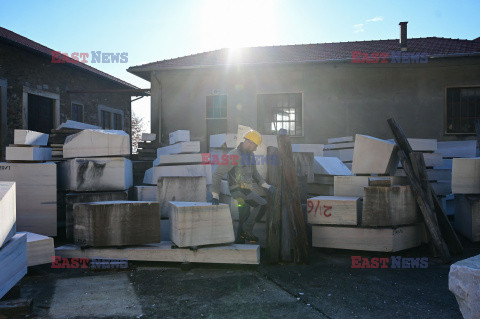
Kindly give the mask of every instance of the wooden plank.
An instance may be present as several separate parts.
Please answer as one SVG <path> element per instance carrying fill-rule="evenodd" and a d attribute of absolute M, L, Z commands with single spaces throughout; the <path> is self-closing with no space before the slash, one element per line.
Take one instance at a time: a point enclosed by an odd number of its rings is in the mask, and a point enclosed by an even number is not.
<path fill-rule="evenodd" d="M 55 256 L 54 247 L 54 243 L 53 238 L 46 236 L 41 235 L 28 232 L 19 232 L 19 234 L 25 234 L 27 237 L 27 263 L 28 267 L 43 264 L 47 264 L 52 262 L 52 257 Z"/>
<path fill-rule="evenodd" d="M 0 247 L 1 247 L 16 234 L 16 186 L 15 182 L 0 182 Z"/>
<path fill-rule="evenodd" d="M 207 191 L 206 178 L 202 176 L 203 177 L 163 177 L 158 180 L 157 188 L 157 200 L 160 206 L 160 211 L 162 218 L 168 218 L 171 206 L 170 207 L 170 201 L 200 202 L 207 202 Z"/>
<path fill-rule="evenodd" d="M 275 156 L 279 158 L 278 165 L 268 165 L 267 178 L 269 184 L 274 186 L 277 190 L 274 195 L 269 195 L 268 200 L 266 230 L 266 252 L 267 262 L 276 263 L 280 260 L 281 240 L 281 215 L 282 191 L 283 193 L 282 184 L 282 169 L 281 171 L 282 164 L 278 148 L 274 147 L 267 147 L 267 154 L 270 156 Z"/>
<path fill-rule="evenodd" d="M 317 197 L 309 198 L 307 202 L 307 216 L 309 224 L 326 225 L 358 225 L 362 209 L 360 197 L 325 196 L 319 196 Z"/>
<path fill-rule="evenodd" d="M 56 248 L 55 254 L 64 258 L 100 258 L 127 259 L 130 261 L 146 261 L 169 262 L 183 262 L 206 263 L 229 264 L 251 264 L 255 265 L 260 263 L 260 250 L 258 245 L 249 245 L 237 244 L 207 247 L 202 247 L 195 251 L 187 248 L 172 248 L 173 242 L 160 242 L 162 243 L 122 248 L 93 248 L 81 249 L 81 247 L 73 245 L 67 245 Z"/>
<path fill-rule="evenodd" d="M 25 234 L 15 234 L 0 250 L 0 299 L 16 284 L 20 281 L 27 272 L 27 238 Z"/>
<path fill-rule="evenodd" d="M 395 252 L 415 247 L 420 246 L 421 242 L 421 232 L 420 225 L 416 225 L 404 226 L 396 228 L 362 228 L 354 227 L 324 226 L 314 225 L 312 228 L 312 246 L 316 247 L 355 250 L 383 252 Z"/>

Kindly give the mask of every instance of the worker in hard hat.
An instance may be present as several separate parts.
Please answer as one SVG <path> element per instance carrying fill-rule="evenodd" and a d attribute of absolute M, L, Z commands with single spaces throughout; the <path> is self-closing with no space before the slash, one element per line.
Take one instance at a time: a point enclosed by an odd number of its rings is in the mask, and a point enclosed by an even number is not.
<path fill-rule="evenodd" d="M 249 215 L 243 224 L 241 231 L 240 238 L 250 242 L 258 242 L 258 238 L 253 233 L 253 228 L 257 217 L 260 211 L 266 204 L 266 200 L 256 193 L 252 191 L 254 184 L 257 184 L 269 191 L 272 195 L 275 191 L 275 187 L 268 184 L 258 172 L 256 168 L 255 158 L 253 154 L 262 142 L 262 137 L 257 131 L 251 130 L 244 137 L 244 141 L 235 149 L 228 153 L 228 162 L 224 165 L 218 165 L 213 173 L 212 186 L 212 205 L 219 205 L 219 197 L 221 181 L 223 176 L 228 173 L 228 180 L 231 197 L 241 203 L 247 204 L 251 207 Z"/>

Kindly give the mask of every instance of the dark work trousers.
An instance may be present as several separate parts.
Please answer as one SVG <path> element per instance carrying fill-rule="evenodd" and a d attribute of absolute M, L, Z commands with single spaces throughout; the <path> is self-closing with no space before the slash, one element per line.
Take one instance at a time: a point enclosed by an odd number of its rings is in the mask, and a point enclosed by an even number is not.
<path fill-rule="evenodd" d="M 236 199 L 241 204 L 243 200 L 244 202 L 251 207 L 249 216 L 246 219 L 243 224 L 243 231 L 252 234 L 253 228 L 257 217 L 262 209 L 267 204 L 266 200 L 254 192 L 248 189 L 242 188 L 236 188 L 238 189 L 230 190 L 232 198 Z"/>

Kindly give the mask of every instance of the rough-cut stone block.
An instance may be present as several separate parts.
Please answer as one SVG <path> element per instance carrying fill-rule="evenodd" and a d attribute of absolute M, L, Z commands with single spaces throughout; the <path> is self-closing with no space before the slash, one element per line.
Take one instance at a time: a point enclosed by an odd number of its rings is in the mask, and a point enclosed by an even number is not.
<path fill-rule="evenodd" d="M 209 147 L 212 148 L 235 148 L 237 145 L 237 134 L 233 133 L 224 133 L 220 134 L 210 135 L 210 142 Z"/>
<path fill-rule="evenodd" d="M 442 154 L 443 158 L 455 158 L 459 157 L 466 158 L 471 158 L 476 157 L 476 140 L 470 140 L 466 141 L 457 141 L 437 142 L 437 151 Z"/>
<path fill-rule="evenodd" d="M 66 158 L 91 157 L 114 156 L 121 156 L 130 155 L 130 138 L 128 134 L 123 131 L 117 130 L 92 130 L 88 129 L 67 137 L 63 146 L 63 157 Z"/>
<path fill-rule="evenodd" d="M 341 160 L 335 157 L 324 157 L 314 156 L 314 171 L 315 175 L 319 174 L 320 175 L 351 175 L 351 171 L 345 166 Z"/>
<path fill-rule="evenodd" d="M 455 296 L 464 319 L 475 319 L 480 318 L 480 255 L 478 255 L 473 257 L 457 262 L 450 267 L 449 278 L 449 289 Z"/>
<path fill-rule="evenodd" d="M 311 152 L 296 152 L 292 154 L 295 167 L 296 175 L 300 177 L 301 176 L 305 176 L 308 183 L 314 182 L 314 154 Z"/>
<path fill-rule="evenodd" d="M 307 209 L 308 223 L 322 225 L 357 225 L 361 214 L 361 199 L 357 197 L 329 196 L 319 196 L 317 197 L 309 198 L 307 202 Z"/>
<path fill-rule="evenodd" d="M 14 286 L 20 281 L 27 272 L 27 244 L 26 235 L 16 233 L 0 250 L 0 299 Z"/>
<path fill-rule="evenodd" d="M 156 140 L 156 134 L 154 133 L 142 133 L 142 138 L 141 136 L 142 141 L 148 141 L 152 142 Z"/>
<path fill-rule="evenodd" d="M 417 222 L 418 218 L 416 208 L 416 199 L 410 186 L 375 187 L 370 186 L 364 188 L 363 208 L 361 222 L 361 226 L 391 226 L 408 225 Z"/>
<path fill-rule="evenodd" d="M 48 161 L 52 159 L 52 148 L 45 147 L 27 146 L 28 147 L 20 146 L 7 146 L 6 149 L 6 160 L 9 161 Z"/>
<path fill-rule="evenodd" d="M 177 131 L 169 133 L 169 140 L 170 146 L 179 142 L 190 142 L 190 131 L 188 130 L 177 130 Z"/>
<path fill-rule="evenodd" d="M 153 166 L 171 165 L 190 164 L 194 164 L 209 163 L 209 154 L 174 154 L 172 155 L 161 155 L 156 158 L 153 163 Z M 203 158 L 206 161 L 202 161 Z"/>
<path fill-rule="evenodd" d="M 153 167 L 147 170 L 144 177 L 143 183 L 145 184 L 156 185 L 160 177 L 193 177 L 204 176 L 208 185 L 212 184 L 212 174 L 211 165 L 179 165 L 177 166 L 163 166 Z"/>
<path fill-rule="evenodd" d="M 49 134 L 46 134 L 34 131 L 17 129 L 15 130 L 14 131 L 14 144 L 19 145 L 30 145 L 45 146 L 48 144 Z"/>
<path fill-rule="evenodd" d="M 108 157 L 100 158 L 78 158 L 72 159 L 62 162 L 59 166 L 59 188 L 74 191 L 105 191 L 126 190 L 133 186 L 133 179 L 132 162 L 128 159 L 121 157 Z"/>
<path fill-rule="evenodd" d="M 386 252 L 395 252 L 419 246 L 421 243 L 421 225 L 404 226 L 396 228 L 363 228 L 353 227 L 331 226 L 320 226 L 314 225 L 312 228 L 312 246 L 315 247 L 355 250 Z"/>
<path fill-rule="evenodd" d="M 182 202 L 171 202 L 170 222 L 171 224 L 171 237 L 173 242 L 179 247 L 188 247 L 205 245 L 224 244 L 231 243 L 235 240 L 234 236 L 233 225 L 228 205 L 223 204 L 217 205 L 211 205 L 210 203 Z"/>
<path fill-rule="evenodd" d="M 456 231 L 460 233 L 469 239 L 474 242 L 480 241 L 480 196 L 476 195 L 475 196 L 467 195 L 455 195 L 455 222 L 454 224 Z"/>
<path fill-rule="evenodd" d="M 324 150 L 324 156 L 327 157 L 335 157 L 339 159 L 343 162 L 350 162 L 353 160 L 354 156 L 354 149 L 352 148 L 350 149 L 344 149 Z"/>
<path fill-rule="evenodd" d="M 135 200 L 140 201 L 154 201 L 152 202 L 158 201 L 157 198 L 157 186 L 135 186 L 134 189 L 134 196 Z"/>
<path fill-rule="evenodd" d="M 352 136 L 345 136 L 347 137 L 343 137 L 331 138 L 327 140 L 328 142 L 328 144 L 341 143 L 348 142 L 352 142 L 354 141 L 354 137 Z"/>
<path fill-rule="evenodd" d="M 27 262 L 28 266 L 33 266 L 43 264 L 47 264 L 52 262 L 52 257 L 55 256 L 54 247 L 54 242 L 53 238 L 29 232 L 19 232 L 27 235 Z"/>
<path fill-rule="evenodd" d="M 93 125 L 75 121 L 71 120 L 67 120 L 67 121 L 63 123 L 57 127 L 57 130 L 66 129 L 78 129 L 82 130 L 89 129 L 101 129 L 101 127 Z"/>
<path fill-rule="evenodd" d="M 181 154 L 182 153 L 199 153 L 200 151 L 200 142 L 198 141 L 192 141 L 190 142 L 180 142 L 175 144 L 160 148 L 157 149 L 157 158 L 161 155 Z"/>
<path fill-rule="evenodd" d="M 115 201 L 109 202 L 98 202 L 79 204 L 74 204 L 74 239 L 76 244 L 86 246 L 114 246 L 137 245 L 161 242 L 159 204 L 155 202 Z"/>
<path fill-rule="evenodd" d="M 65 215 L 66 237 L 67 241 L 73 241 L 74 223 L 73 212 L 73 208 L 74 204 L 81 203 L 97 202 L 112 201 L 124 201 L 128 199 L 128 191 L 127 190 L 123 191 L 103 192 L 69 193 L 65 194 Z"/>
<path fill-rule="evenodd" d="M 169 202 L 172 201 L 199 202 L 206 202 L 206 195 L 207 191 L 206 186 L 206 177 L 163 177 L 158 180 L 157 193 L 157 198 L 160 205 L 161 215 L 164 219 L 169 217 L 170 206 Z"/>
<path fill-rule="evenodd" d="M 455 194 L 480 194 L 480 158 L 453 158 L 452 179 L 452 192 Z"/>
<path fill-rule="evenodd" d="M 16 215 L 17 231 L 28 231 L 48 236 L 56 236 L 57 232 L 57 168 L 55 163 L 51 162 L 45 163 L 0 163 L 0 181 L 16 181 Z"/>
<path fill-rule="evenodd" d="M 353 149 L 354 147 L 354 142 L 348 142 L 344 143 L 328 144 L 324 145 L 324 150 L 328 150 L 343 149 Z"/>
<path fill-rule="evenodd" d="M 398 158 L 395 144 L 387 141 L 364 135 L 357 134 L 355 138 L 355 143 L 353 160 L 352 171 L 353 174 L 383 174 L 394 175 L 398 162 Z"/>
<path fill-rule="evenodd" d="M 370 176 L 334 176 L 334 196 L 347 196 L 364 197 L 364 187 L 369 186 L 369 182 Z M 407 177 L 395 176 L 385 176 L 391 180 L 391 185 L 408 185 L 409 183 Z"/>
<path fill-rule="evenodd" d="M 0 182 L 0 248 L 15 234 L 16 230 L 16 186 L 15 182 Z"/>
<path fill-rule="evenodd" d="M 292 144 L 292 152 L 296 153 L 297 152 L 313 152 L 315 157 L 318 156 L 323 156 L 324 148 L 324 144 Z"/>

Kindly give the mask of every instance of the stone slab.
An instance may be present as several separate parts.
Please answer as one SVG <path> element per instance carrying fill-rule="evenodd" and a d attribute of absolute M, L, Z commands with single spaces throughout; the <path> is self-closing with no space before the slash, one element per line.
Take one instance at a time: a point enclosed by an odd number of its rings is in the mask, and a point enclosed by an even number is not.
<path fill-rule="evenodd" d="M 354 147 L 354 142 L 345 142 L 345 143 L 327 144 L 324 145 L 324 150 L 328 150 L 343 149 L 353 149 Z"/>
<path fill-rule="evenodd" d="M 153 166 L 173 165 L 190 164 L 195 164 L 208 163 L 209 153 L 205 154 L 182 154 L 162 155 L 158 156 L 153 162 Z M 202 162 L 203 158 L 206 160 Z"/>
<path fill-rule="evenodd" d="M 181 142 L 171 145 L 164 147 L 158 148 L 157 151 L 157 158 L 161 155 L 181 154 L 184 153 L 199 153 L 200 151 L 200 142 L 198 141 L 192 141 L 188 142 Z"/>
<path fill-rule="evenodd" d="M 11 238 L 15 235 L 16 231 L 16 186 L 15 182 L 0 182 L 0 248 Z"/>
<path fill-rule="evenodd" d="M 170 215 L 170 207 L 171 209 L 170 201 L 200 202 L 206 202 L 207 187 L 206 186 L 206 178 L 202 176 L 200 177 L 163 177 L 158 180 L 157 191 L 157 198 L 160 206 L 160 210 L 162 218 L 168 218 Z"/>
<path fill-rule="evenodd" d="M 315 157 L 316 156 L 324 156 L 324 144 L 292 144 L 292 152 L 296 153 L 297 152 L 313 152 Z"/>
<path fill-rule="evenodd" d="M 6 160 L 9 161 L 50 161 L 52 158 L 52 148 L 45 147 L 29 146 L 25 147 L 19 146 L 7 146 L 6 149 Z"/>
<path fill-rule="evenodd" d="M 115 246 L 138 245 L 161 242 L 159 204 L 155 202 L 115 201 L 108 202 L 97 202 L 74 204 L 74 238 L 75 244 L 85 246 Z"/>
<path fill-rule="evenodd" d="M 441 153 L 444 158 L 471 158 L 476 157 L 476 140 L 469 140 L 465 141 L 453 141 L 437 142 L 437 149 L 438 153 Z"/>
<path fill-rule="evenodd" d="M 171 234 L 172 241 L 179 247 L 186 247 L 221 244 L 228 244 L 235 241 L 232 220 L 230 213 L 229 206 L 224 204 L 216 205 L 212 205 L 209 203 L 187 202 L 174 202 L 170 202 L 172 206 L 170 212 Z"/>
<path fill-rule="evenodd" d="M 471 319 L 480 318 L 480 270 L 480 255 L 478 255 L 473 257 L 456 262 L 450 267 L 449 278 L 449 289 L 455 296 L 464 319 Z"/>
<path fill-rule="evenodd" d="M 369 182 L 370 176 L 334 176 L 334 196 L 345 196 L 364 197 L 364 188 L 369 186 Z M 407 177 L 395 176 L 384 176 L 391 179 L 391 185 L 408 185 L 409 183 Z"/>
<path fill-rule="evenodd" d="M 238 145 L 237 142 L 237 134 L 233 133 L 221 133 L 223 134 L 218 134 L 210 135 L 210 142 L 209 147 L 212 148 L 234 148 Z"/>
<path fill-rule="evenodd" d="M 347 137 L 342 137 L 330 138 L 326 141 L 328 141 L 328 144 L 340 143 L 349 142 L 354 142 L 354 137 L 352 136 L 345 136 Z"/>
<path fill-rule="evenodd" d="M 379 174 L 394 175 L 398 162 L 398 158 L 395 143 L 390 142 L 369 136 L 357 134 L 355 138 L 355 144 L 352 168 L 352 174 Z"/>
<path fill-rule="evenodd" d="M 16 181 L 16 215 L 17 231 L 27 231 L 48 236 L 57 236 L 57 167 L 55 163 L 50 162 L 44 163 L 0 163 L 0 181 Z"/>
<path fill-rule="evenodd" d="M 126 259 L 133 261 L 181 262 L 202 263 L 231 264 L 253 264 L 255 265 L 260 263 L 260 247 L 256 245 L 237 244 L 207 247 L 202 247 L 195 251 L 187 248 L 174 248 L 172 242 L 164 241 L 160 243 L 130 247 L 126 247 L 122 249 L 110 248 L 92 248 L 82 249 L 81 247 L 73 245 L 67 245 L 59 247 L 55 250 L 56 255 L 66 258 L 99 258 Z"/>
<path fill-rule="evenodd" d="M 52 262 L 52 257 L 55 256 L 54 247 L 54 240 L 50 237 L 28 232 L 19 232 L 19 234 L 25 234 L 27 237 L 27 263 L 28 267 L 43 264 L 48 264 Z"/>
<path fill-rule="evenodd" d="M 190 142 L 190 131 L 188 130 L 179 130 L 169 133 L 169 141 L 170 145 L 177 144 L 175 143 L 182 142 Z"/>
<path fill-rule="evenodd" d="M 480 196 L 462 195 L 455 195 L 454 203 L 455 207 L 455 222 L 454 224 L 455 230 L 473 242 L 477 242 L 480 241 Z"/>
<path fill-rule="evenodd" d="M 330 196 L 319 196 L 317 197 L 309 198 L 307 202 L 307 216 L 309 224 L 324 225 L 357 225 L 360 219 L 362 207 L 361 204 L 361 199 L 358 197 Z"/>
<path fill-rule="evenodd" d="M 364 188 L 364 195 L 361 222 L 362 227 L 366 226 L 379 227 L 385 227 L 414 224 L 418 221 L 417 206 L 416 199 L 410 186 L 403 186 L 381 187 L 370 186 Z"/>
<path fill-rule="evenodd" d="M 142 133 L 142 138 L 141 136 L 142 141 L 148 141 L 152 142 L 156 140 L 156 134 L 154 133 Z"/>
<path fill-rule="evenodd" d="M 341 160 L 335 157 L 324 157 L 314 156 L 314 174 L 325 175 L 351 175 L 351 171 L 345 166 Z"/>
<path fill-rule="evenodd" d="M 193 177 L 204 176 L 208 185 L 212 184 L 212 172 L 211 165 L 205 164 L 207 165 L 198 164 L 196 165 L 188 165 L 166 166 L 161 166 L 153 167 L 147 170 L 145 173 L 143 184 L 156 185 L 160 177 Z"/>
<path fill-rule="evenodd" d="M 335 157 L 339 159 L 343 162 L 350 162 L 353 160 L 354 154 L 354 149 L 352 148 L 350 149 L 340 149 L 328 150 L 324 150 L 324 156 L 327 157 Z"/>
<path fill-rule="evenodd" d="M 65 161 L 59 164 L 59 188 L 72 191 L 113 191 L 129 189 L 133 184 L 133 175 L 132 162 L 128 159 L 121 157 L 99 157 L 97 158 L 76 158 Z"/>
<path fill-rule="evenodd" d="M 89 129 L 101 129 L 101 127 L 93 125 L 75 121 L 71 120 L 67 120 L 67 121 L 63 123 L 57 127 L 57 130 L 66 129 L 82 129 L 80 130 Z"/>
<path fill-rule="evenodd" d="M 134 189 L 134 196 L 135 200 L 140 201 L 158 201 L 157 198 L 157 186 L 147 186 L 141 185 L 143 186 L 135 186 Z"/>
<path fill-rule="evenodd" d="M 27 238 L 25 234 L 20 234 L 16 233 L 0 250 L 0 299 L 14 286 L 22 279 L 27 272 Z"/>
<path fill-rule="evenodd" d="M 116 156 L 125 156 L 130 155 L 130 138 L 128 134 L 120 130 L 94 130 L 88 129 L 67 137 L 63 146 L 63 157 L 66 158 L 93 157 Z"/>
<path fill-rule="evenodd" d="M 455 194 L 480 194 L 480 158 L 479 157 L 475 158 L 453 158 L 452 177 L 452 192 Z"/>
<path fill-rule="evenodd" d="M 49 134 L 28 130 L 15 129 L 14 132 L 14 144 L 21 145 L 29 145 L 46 146 L 48 143 L 49 138 Z"/>
<path fill-rule="evenodd" d="M 396 228 L 366 228 L 339 226 L 326 226 L 312 225 L 312 246 L 315 247 L 341 249 L 369 251 L 382 252 L 395 252 L 420 246 L 421 242 L 421 225 L 416 225 L 404 226 Z"/>

